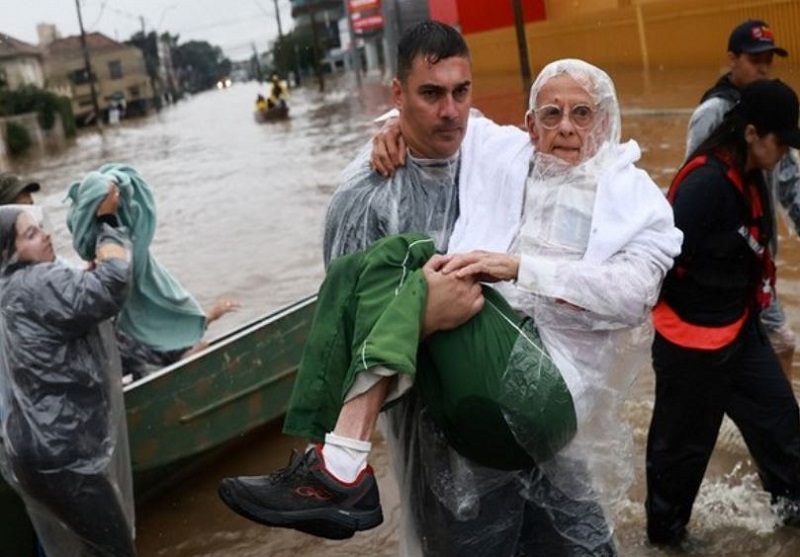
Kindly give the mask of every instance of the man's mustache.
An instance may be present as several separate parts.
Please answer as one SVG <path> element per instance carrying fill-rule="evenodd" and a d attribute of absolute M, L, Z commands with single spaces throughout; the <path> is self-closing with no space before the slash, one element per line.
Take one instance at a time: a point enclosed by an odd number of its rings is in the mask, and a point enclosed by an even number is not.
<path fill-rule="evenodd" d="M 457 122 L 453 121 L 455 122 L 450 122 L 438 125 L 434 129 L 434 133 L 447 132 L 452 132 L 457 131 L 461 129 L 461 125 Z"/>

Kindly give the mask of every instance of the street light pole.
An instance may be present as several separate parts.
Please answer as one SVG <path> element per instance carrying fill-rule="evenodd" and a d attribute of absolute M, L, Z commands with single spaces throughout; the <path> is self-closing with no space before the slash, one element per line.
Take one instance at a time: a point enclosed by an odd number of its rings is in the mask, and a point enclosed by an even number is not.
<path fill-rule="evenodd" d="M 521 72 L 522 86 L 524 98 L 531 83 L 531 76 L 526 37 L 523 9 L 521 4 L 521 0 L 512 0 L 514 15 L 516 34 Z"/>
<path fill-rule="evenodd" d="M 316 25 L 316 20 L 315 16 L 316 12 L 316 6 L 313 0 L 309 5 L 309 10 L 312 40 L 312 45 L 313 67 L 318 81 L 319 91 L 324 92 L 325 87 L 323 74 L 319 59 L 321 49 L 319 47 L 318 35 Z"/>
<path fill-rule="evenodd" d="M 357 39 L 354 28 L 350 4 L 349 0 L 345 0 L 345 11 L 348 23 L 348 30 L 350 41 L 348 49 L 352 64 L 356 77 L 357 87 L 361 87 L 362 83 L 361 74 L 361 65 L 360 54 L 357 47 Z"/>
<path fill-rule="evenodd" d="M 100 119 L 100 110 L 96 91 L 94 85 L 93 73 L 91 66 L 89 52 L 86 40 L 85 31 L 83 25 L 82 16 L 80 6 L 80 0 L 75 0 L 75 3 L 79 22 L 80 36 L 80 40 L 84 58 L 85 70 L 90 87 L 90 89 L 92 104 L 95 115 L 96 127 L 101 128 Z"/>

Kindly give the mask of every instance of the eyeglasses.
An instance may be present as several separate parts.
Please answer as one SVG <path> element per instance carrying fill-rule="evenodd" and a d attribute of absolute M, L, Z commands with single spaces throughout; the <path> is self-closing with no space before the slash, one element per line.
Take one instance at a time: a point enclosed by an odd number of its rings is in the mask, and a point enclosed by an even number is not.
<path fill-rule="evenodd" d="M 562 121 L 564 116 L 564 110 L 560 107 L 556 105 L 548 104 L 533 110 L 542 126 L 546 129 L 554 129 L 558 127 Z M 572 107 L 568 112 L 570 121 L 576 128 L 585 129 L 591 126 L 594 121 L 595 113 L 595 109 L 589 105 L 581 104 Z"/>

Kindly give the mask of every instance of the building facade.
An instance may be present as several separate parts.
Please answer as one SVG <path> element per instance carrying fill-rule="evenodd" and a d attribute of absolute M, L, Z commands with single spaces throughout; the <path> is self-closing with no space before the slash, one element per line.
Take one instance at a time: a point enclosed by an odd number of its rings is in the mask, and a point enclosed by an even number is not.
<path fill-rule="evenodd" d="M 0 32 L 0 87 L 14 90 L 24 85 L 33 85 L 39 88 L 44 88 L 45 80 L 43 66 L 43 57 L 41 53 L 35 46 L 16 39 Z"/>
<path fill-rule="evenodd" d="M 45 57 L 45 71 L 49 83 L 56 87 L 68 87 L 72 92 L 73 111 L 77 120 L 85 122 L 95 118 L 91 89 L 94 85 L 101 117 L 105 116 L 112 105 L 122 106 L 130 114 L 146 113 L 153 105 L 153 92 L 142 52 L 138 48 L 117 42 L 100 33 L 86 33 L 86 39 L 91 65 L 91 75 L 87 73 L 80 37 L 76 36 L 56 39 L 44 47 Z"/>

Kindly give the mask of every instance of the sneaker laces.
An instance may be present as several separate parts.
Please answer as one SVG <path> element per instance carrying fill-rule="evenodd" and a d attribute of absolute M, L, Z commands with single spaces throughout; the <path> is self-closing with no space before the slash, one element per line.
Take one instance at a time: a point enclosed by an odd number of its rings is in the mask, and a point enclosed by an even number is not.
<path fill-rule="evenodd" d="M 301 453 L 295 449 L 292 449 L 288 466 L 276 471 L 274 477 L 274 482 L 280 482 L 293 476 L 299 469 L 303 468 L 308 469 L 306 461 L 306 456 L 311 450 L 304 452 L 306 453 Z"/>

